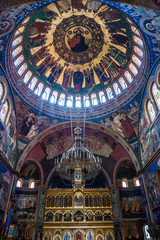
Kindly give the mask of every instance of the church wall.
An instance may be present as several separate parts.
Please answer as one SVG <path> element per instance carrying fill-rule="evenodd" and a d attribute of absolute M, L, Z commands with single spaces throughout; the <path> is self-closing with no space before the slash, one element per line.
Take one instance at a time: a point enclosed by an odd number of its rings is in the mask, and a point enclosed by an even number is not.
<path fill-rule="evenodd" d="M 12 175 L 8 169 L 0 162 L 0 229 L 2 226 L 2 224 L 4 220 L 5 213 L 7 209 L 6 209 L 8 205 L 8 203 L 10 192 L 11 188 L 10 190 L 12 179 Z"/>
<path fill-rule="evenodd" d="M 160 59 L 153 68 L 151 73 L 144 91 L 141 104 L 140 115 L 139 131 L 140 139 L 139 138 L 140 144 L 140 149 L 142 165 L 144 167 L 160 147 L 160 107 L 158 102 L 160 102 Z M 155 92 L 155 98 L 153 95 L 153 84 L 156 84 L 157 88 Z M 151 104 L 149 106 L 149 100 Z"/>
<path fill-rule="evenodd" d="M 156 224 L 160 225 L 160 209 L 159 211 L 160 205 L 160 180 L 159 176 L 160 168 L 160 155 L 154 162 L 146 171 L 144 175 L 147 188 L 149 200 L 151 205 L 151 207 Z"/>
<path fill-rule="evenodd" d="M 0 153 L 2 156 L 6 161 L 12 168 L 15 168 L 16 162 L 16 136 L 17 132 L 16 130 L 17 126 L 16 121 L 16 117 L 15 106 L 11 90 L 8 81 L 4 72 L 1 66 L 0 67 Z"/>

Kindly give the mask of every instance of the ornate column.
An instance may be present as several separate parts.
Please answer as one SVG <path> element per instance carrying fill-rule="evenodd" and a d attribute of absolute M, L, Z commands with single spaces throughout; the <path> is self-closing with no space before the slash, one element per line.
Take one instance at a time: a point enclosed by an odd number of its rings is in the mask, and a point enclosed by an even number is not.
<path fill-rule="evenodd" d="M 36 212 L 36 219 L 35 230 L 35 234 L 34 239 L 40 239 L 38 238 L 39 236 L 41 240 L 42 240 L 43 232 L 44 216 L 45 208 L 45 204 L 47 188 L 46 186 L 40 186 L 38 190 L 38 198 Z"/>
<path fill-rule="evenodd" d="M 115 185 L 112 185 L 111 188 L 111 195 L 112 203 L 113 215 L 114 225 L 115 239 L 117 240 L 121 240 L 125 238 L 123 236 L 122 225 L 121 221 L 122 215 L 120 201 L 119 193 L 119 189 L 117 189 Z"/>

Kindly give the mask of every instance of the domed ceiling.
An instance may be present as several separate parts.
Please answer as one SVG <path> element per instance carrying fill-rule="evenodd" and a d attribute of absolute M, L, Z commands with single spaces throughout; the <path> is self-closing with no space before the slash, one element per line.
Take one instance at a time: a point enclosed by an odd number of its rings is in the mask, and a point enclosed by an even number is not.
<path fill-rule="evenodd" d="M 133 96 L 139 89 L 142 83 L 144 66 L 146 61 L 145 44 L 142 34 L 136 25 L 123 13 L 113 7 L 99 2 L 87 1 L 85 5 L 74 2 L 71 6 L 67 0 L 66 5 L 60 1 L 46 5 L 35 11 L 22 22 L 13 33 L 9 43 L 8 52 L 10 56 L 8 63 L 8 71 L 12 78 L 14 87 L 21 97 L 32 106 L 45 112 L 50 115 L 53 115 L 53 108 L 57 116 L 61 116 L 61 107 L 67 108 L 64 115 L 70 116 L 70 110 L 75 118 L 83 113 L 85 106 L 88 116 L 93 116 L 98 113 L 106 112 L 105 108 L 112 110 L 116 106 L 123 106 L 126 102 L 129 96 Z M 92 111 L 89 110 L 92 106 Z"/>

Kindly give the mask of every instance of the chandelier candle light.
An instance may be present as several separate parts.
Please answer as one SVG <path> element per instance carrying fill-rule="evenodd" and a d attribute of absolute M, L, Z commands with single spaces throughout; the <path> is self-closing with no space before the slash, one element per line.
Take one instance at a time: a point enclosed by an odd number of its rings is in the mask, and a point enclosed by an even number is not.
<path fill-rule="evenodd" d="M 98 174 L 101 168 L 102 159 L 99 157 L 90 152 L 83 146 L 82 141 L 82 128 L 78 127 L 74 129 L 74 134 L 75 142 L 74 144 L 67 152 L 63 153 L 61 158 L 57 158 L 55 159 L 55 163 L 57 170 L 57 171 L 63 180 L 64 179 L 70 181 L 70 182 L 80 184 L 85 183 L 86 180 L 90 180 L 95 178 Z"/>

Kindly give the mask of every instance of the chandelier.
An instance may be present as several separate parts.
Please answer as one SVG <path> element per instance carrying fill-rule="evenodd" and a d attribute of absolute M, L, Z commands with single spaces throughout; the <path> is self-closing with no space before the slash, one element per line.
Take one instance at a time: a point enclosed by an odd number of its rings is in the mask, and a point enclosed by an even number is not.
<path fill-rule="evenodd" d="M 90 180 L 95 178 L 98 174 L 101 168 L 102 159 L 90 152 L 83 146 L 82 141 L 82 128 L 78 127 L 74 129 L 74 137 L 75 141 L 73 145 L 67 152 L 63 153 L 61 158 L 56 158 L 55 161 L 56 169 L 59 174 L 61 178 L 72 182 L 72 183 L 76 181 L 80 181 L 84 183 L 86 180 Z"/>

